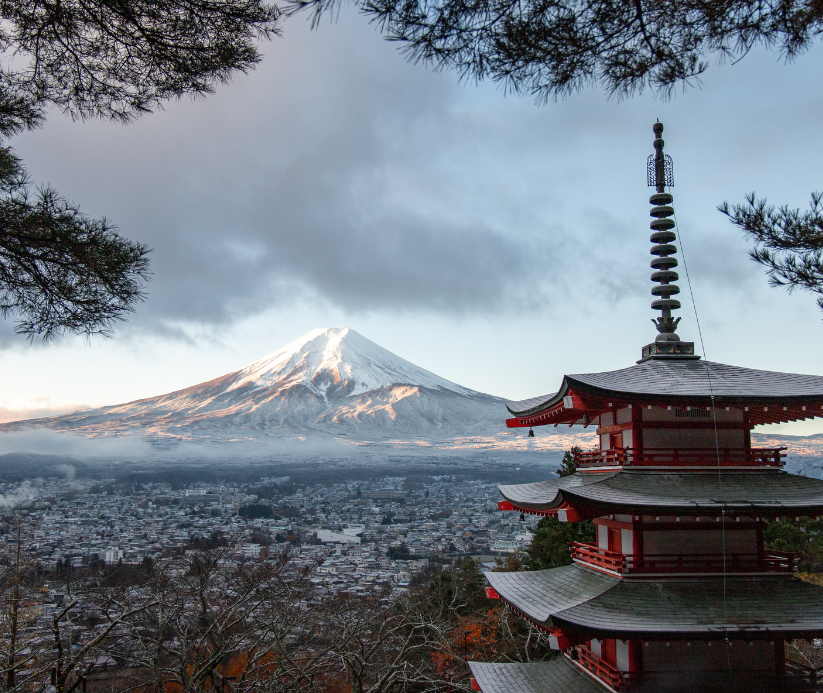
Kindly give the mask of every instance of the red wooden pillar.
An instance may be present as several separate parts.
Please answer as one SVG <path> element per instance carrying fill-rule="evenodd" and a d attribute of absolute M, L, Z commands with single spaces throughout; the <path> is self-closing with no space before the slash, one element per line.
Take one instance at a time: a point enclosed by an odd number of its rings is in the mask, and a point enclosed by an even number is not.
<path fill-rule="evenodd" d="M 775 655 L 775 673 L 779 676 L 784 676 L 786 672 L 785 647 L 784 640 L 780 639 L 774 641 Z"/>
<path fill-rule="evenodd" d="M 632 533 L 633 543 L 632 550 L 635 560 L 639 561 L 643 555 L 643 525 L 642 516 L 635 516 L 638 518 L 633 522 Z"/>
<path fill-rule="evenodd" d="M 605 639 L 601 641 L 601 658 L 614 668 L 617 663 L 616 658 L 616 639 Z"/>
<path fill-rule="evenodd" d="M 756 532 L 757 552 L 758 558 L 762 564 L 765 559 L 764 527 L 764 523 L 761 518 L 756 518 Z"/>
<path fill-rule="evenodd" d="M 643 669 L 642 662 L 642 643 L 638 640 L 632 640 L 628 642 L 629 648 L 629 672 L 634 675 L 641 674 Z"/>
<path fill-rule="evenodd" d="M 609 528 L 608 533 L 608 550 L 612 552 L 621 554 L 623 553 L 622 540 L 622 534 L 621 529 Z"/>
<path fill-rule="evenodd" d="M 632 407 L 631 411 L 632 415 L 632 457 L 634 462 L 639 461 L 642 455 L 643 443 L 643 429 L 642 425 L 643 405 L 637 405 Z"/>

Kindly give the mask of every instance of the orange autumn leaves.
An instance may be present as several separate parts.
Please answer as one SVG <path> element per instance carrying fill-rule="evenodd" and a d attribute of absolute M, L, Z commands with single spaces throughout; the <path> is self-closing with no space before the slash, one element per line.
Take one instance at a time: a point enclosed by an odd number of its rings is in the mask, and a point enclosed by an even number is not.
<path fill-rule="evenodd" d="M 446 641 L 435 651 L 431 655 L 438 673 L 446 679 L 452 678 L 457 671 L 465 668 L 464 663 L 469 660 L 495 660 L 499 647 L 499 625 L 500 611 L 492 608 L 482 616 L 460 617 L 457 625 L 448 634 Z"/>

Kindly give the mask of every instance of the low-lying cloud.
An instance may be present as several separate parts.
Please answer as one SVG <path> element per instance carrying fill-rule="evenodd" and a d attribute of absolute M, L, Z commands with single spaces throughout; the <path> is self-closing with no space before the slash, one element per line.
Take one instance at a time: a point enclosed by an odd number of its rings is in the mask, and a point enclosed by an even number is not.
<path fill-rule="evenodd" d="M 151 444 L 139 437 L 117 438 L 113 437 L 95 438 L 87 438 L 69 433 L 62 433 L 39 427 L 0 434 L 0 455 L 12 453 L 32 453 L 40 455 L 50 455 L 91 459 L 99 458 L 110 459 L 148 456 L 152 451 Z"/>
<path fill-rule="evenodd" d="M 0 424 L 17 421 L 39 419 L 73 412 L 84 409 L 89 408 L 87 405 L 71 404 L 60 406 L 51 405 L 47 400 L 39 406 L 35 404 L 23 407 L 8 407 L 0 406 Z"/>

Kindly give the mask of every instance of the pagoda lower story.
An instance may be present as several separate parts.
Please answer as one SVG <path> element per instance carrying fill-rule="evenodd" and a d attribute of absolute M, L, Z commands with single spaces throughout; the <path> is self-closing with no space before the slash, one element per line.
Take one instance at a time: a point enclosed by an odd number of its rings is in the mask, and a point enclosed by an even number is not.
<path fill-rule="evenodd" d="M 470 663 L 476 687 L 484 693 L 546 693 L 596 690 L 686 693 L 729 693 L 739 691 L 823 691 L 812 670 L 786 660 L 785 642 L 794 639 L 812 640 L 823 635 L 823 588 L 796 578 L 798 556 L 765 548 L 764 527 L 766 518 L 823 512 L 823 482 L 772 469 L 739 471 L 626 470 L 606 473 L 583 470 L 574 475 L 536 484 L 500 487 L 503 510 L 580 519 L 594 518 L 598 538 L 592 543 L 573 542 L 570 547 L 572 565 L 540 571 L 487 573 L 487 597 L 504 600 L 507 607 L 545 633 L 562 658 L 529 665 Z"/>

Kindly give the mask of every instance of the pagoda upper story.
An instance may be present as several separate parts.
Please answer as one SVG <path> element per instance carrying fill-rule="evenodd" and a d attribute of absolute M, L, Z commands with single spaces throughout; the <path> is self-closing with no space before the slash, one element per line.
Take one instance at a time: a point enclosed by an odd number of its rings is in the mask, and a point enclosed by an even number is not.
<path fill-rule="evenodd" d="M 823 377 L 770 372 L 703 361 L 695 354 L 694 343 L 681 340 L 676 331 L 682 318 L 672 316 L 681 306 L 679 296 L 676 221 L 670 189 L 674 182 L 672 160 L 664 154 L 663 125 L 654 123 L 654 152 L 647 160 L 647 183 L 656 190 L 650 197 L 652 309 L 661 313 L 653 322 L 658 332 L 654 342 L 641 348 L 641 359 L 633 366 L 612 372 L 566 375 L 557 393 L 511 403 L 507 406 L 514 418 L 507 419 L 508 427 L 530 427 L 553 424 L 596 426 L 600 449 L 578 455 L 579 470 L 608 470 L 630 466 L 683 468 L 712 466 L 780 467 L 783 459 L 782 449 L 752 449 L 750 432 L 754 425 L 794 421 L 823 415 Z"/>
<path fill-rule="evenodd" d="M 823 415 L 823 377 L 771 372 L 696 360 L 671 358 L 667 359 L 648 359 L 626 369 L 601 373 L 566 375 L 557 393 L 508 404 L 508 409 L 514 417 L 507 420 L 508 427 L 529 427 L 554 424 L 594 426 L 599 437 L 599 451 L 581 454 L 578 468 L 605 470 L 630 466 L 671 467 L 733 466 L 742 467 L 781 466 L 781 449 L 752 449 L 750 433 L 754 425 L 795 421 Z"/>

